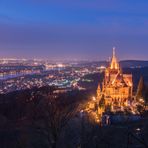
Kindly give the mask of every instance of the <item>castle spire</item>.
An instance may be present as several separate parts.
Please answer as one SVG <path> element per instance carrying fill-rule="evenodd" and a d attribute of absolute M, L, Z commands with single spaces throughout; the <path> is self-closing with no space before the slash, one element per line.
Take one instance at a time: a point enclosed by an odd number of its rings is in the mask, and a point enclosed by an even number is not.
<path fill-rule="evenodd" d="M 119 69 L 119 64 L 116 57 L 115 51 L 115 47 L 113 47 L 113 53 L 111 62 L 110 67 L 112 69 Z"/>

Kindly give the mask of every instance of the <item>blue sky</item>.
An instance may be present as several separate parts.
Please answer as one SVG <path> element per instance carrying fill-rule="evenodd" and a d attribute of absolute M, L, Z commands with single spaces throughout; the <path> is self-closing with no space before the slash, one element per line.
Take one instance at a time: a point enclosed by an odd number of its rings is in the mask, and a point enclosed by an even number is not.
<path fill-rule="evenodd" d="M 44 58 L 49 59 L 77 59 L 101 60 L 106 59 L 110 56 L 113 45 L 117 48 L 117 53 L 120 59 L 137 59 L 148 60 L 148 1 L 146 0 L 96 0 L 32 0 L 0 0 L 0 57 Z"/>

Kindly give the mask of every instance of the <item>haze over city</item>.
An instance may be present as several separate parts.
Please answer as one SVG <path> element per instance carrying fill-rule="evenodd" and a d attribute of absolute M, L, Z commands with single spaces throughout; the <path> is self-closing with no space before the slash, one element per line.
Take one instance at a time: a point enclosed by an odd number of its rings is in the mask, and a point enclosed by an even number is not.
<path fill-rule="evenodd" d="M 113 0 L 104 1 L 96 0 L 74 0 L 76 1 L 68 0 L 28 0 L 0 0 L 0 58 L 38 58 L 56 60 L 106 60 L 111 54 L 112 47 L 115 46 L 117 50 L 117 55 L 121 60 L 128 59 L 147 60 L 148 50 L 147 51 L 148 43 L 148 0 L 123 0 L 125 1 Z"/>

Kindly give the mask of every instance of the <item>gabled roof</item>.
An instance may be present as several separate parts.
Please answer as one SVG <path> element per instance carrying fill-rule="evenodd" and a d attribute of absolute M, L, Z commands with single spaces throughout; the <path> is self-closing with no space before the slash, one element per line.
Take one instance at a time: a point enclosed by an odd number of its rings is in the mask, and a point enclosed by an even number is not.
<path fill-rule="evenodd" d="M 120 85 L 125 87 L 128 86 L 124 80 L 123 75 L 120 73 L 118 73 L 115 77 L 115 79 L 110 83 L 113 85 Z"/>

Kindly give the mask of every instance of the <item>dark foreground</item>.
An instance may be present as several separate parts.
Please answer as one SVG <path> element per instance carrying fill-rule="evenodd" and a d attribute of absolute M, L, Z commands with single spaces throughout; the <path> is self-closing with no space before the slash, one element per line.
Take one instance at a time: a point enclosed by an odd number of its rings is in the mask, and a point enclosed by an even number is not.
<path fill-rule="evenodd" d="M 0 96 L 0 148 L 137 148 L 144 148 L 148 147 L 148 120 L 146 115 L 144 119 L 134 122 L 129 122 L 114 124 L 109 126 L 105 126 L 101 127 L 90 118 L 87 115 L 83 117 L 80 116 L 80 112 L 83 107 L 85 103 L 94 92 L 88 91 L 75 91 L 59 94 L 56 88 L 44 87 L 39 89 L 35 88 L 31 90 L 26 90 L 12 93 Z"/>

